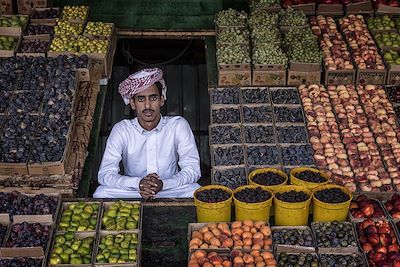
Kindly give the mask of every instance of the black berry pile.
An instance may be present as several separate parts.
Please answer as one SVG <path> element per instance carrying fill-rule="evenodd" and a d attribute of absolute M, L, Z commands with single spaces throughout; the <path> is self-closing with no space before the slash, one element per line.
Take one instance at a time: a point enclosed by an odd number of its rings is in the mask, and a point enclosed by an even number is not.
<path fill-rule="evenodd" d="M 239 108 L 220 108 L 218 109 L 213 109 L 212 112 L 212 124 L 217 124 L 236 123 L 240 123 L 241 121 Z"/>
<path fill-rule="evenodd" d="M 256 144 L 263 143 L 275 143 L 274 131 L 272 126 L 257 125 L 257 126 L 248 125 L 244 125 L 243 127 L 245 143 L 258 143 Z"/>
<path fill-rule="evenodd" d="M 276 229 L 278 230 L 273 230 L 273 235 L 272 233 L 273 241 L 275 244 L 286 245 L 295 245 L 309 247 L 313 247 L 314 245 L 312 234 L 310 230 L 308 229 Z"/>
<path fill-rule="evenodd" d="M 275 122 L 284 122 L 297 123 L 304 122 L 304 119 L 301 107 L 276 107 L 275 105 L 274 110 Z"/>
<path fill-rule="evenodd" d="M 14 214 L 17 215 L 35 215 L 54 214 L 56 211 L 58 203 L 58 198 L 53 196 L 47 196 L 43 194 L 40 194 L 33 197 L 28 197 L 30 196 L 23 195 L 17 208 Z"/>
<path fill-rule="evenodd" d="M 8 193 L 0 192 L 0 213 L 13 213 L 16 208 L 17 204 L 17 200 L 20 193 L 16 191 L 15 191 Z"/>
<path fill-rule="evenodd" d="M 308 142 L 307 130 L 305 126 L 287 126 L 283 127 L 281 126 L 277 126 L 276 129 L 278 142 L 281 143 L 304 143 Z"/>
<path fill-rule="evenodd" d="M 308 182 L 317 183 L 321 183 L 326 182 L 326 178 L 325 178 L 319 173 L 307 170 L 305 170 L 295 175 L 295 177 L 301 180 Z"/>
<path fill-rule="evenodd" d="M 11 232 L 9 238 L 5 243 L 5 247 L 37 247 L 42 246 L 40 247 L 46 248 L 49 237 L 50 230 L 51 226 L 47 225 L 41 225 L 40 223 L 36 223 L 30 224 L 26 222 L 15 224 L 11 227 Z"/>
<path fill-rule="evenodd" d="M 325 189 L 318 191 L 315 193 L 315 197 L 319 200 L 326 203 L 342 203 L 347 201 L 350 199 L 349 195 L 340 189 L 338 188 L 332 188 L 330 189 Z"/>
<path fill-rule="evenodd" d="M 41 259 L 27 258 L 13 258 L 11 259 L 0 259 L 0 266 L 3 267 L 41 267 L 42 265 L 42 261 Z"/>
<path fill-rule="evenodd" d="M 234 189 L 247 183 L 246 178 L 246 172 L 245 168 L 241 167 L 237 167 L 239 168 L 221 169 L 217 169 L 213 170 L 214 172 L 214 182 L 217 184 L 226 186 L 232 189 Z"/>
<path fill-rule="evenodd" d="M 211 134 L 211 143 L 214 144 L 230 144 L 241 143 L 241 132 L 240 127 L 236 126 L 223 126 L 217 125 L 219 126 L 214 126 L 210 128 Z"/>
<path fill-rule="evenodd" d="M 271 93 L 272 101 L 275 104 L 300 104 L 300 99 L 299 94 L 296 88 L 280 88 L 278 89 L 271 89 Z"/>
<path fill-rule="evenodd" d="M 272 122 L 272 108 L 269 106 L 254 106 L 256 107 L 248 106 L 243 106 L 243 117 L 244 123 L 256 123 L 254 122 L 263 123 L 268 123 Z"/>
<path fill-rule="evenodd" d="M 313 151 L 311 146 L 307 144 L 303 144 L 305 145 L 294 145 L 282 146 L 282 154 L 283 164 L 286 166 L 297 166 L 312 165 L 314 164 L 313 157 Z"/>
<path fill-rule="evenodd" d="M 255 183 L 262 185 L 268 186 L 272 186 L 276 185 L 281 184 L 285 181 L 285 178 L 278 174 L 270 171 L 262 173 L 260 173 L 255 175 L 252 179 Z"/>
<path fill-rule="evenodd" d="M 244 156 L 243 147 L 241 146 L 233 145 L 235 146 L 225 147 L 217 147 L 214 151 L 214 162 L 215 166 L 228 165 L 239 165 L 244 164 Z"/>
<path fill-rule="evenodd" d="M 208 189 L 196 193 L 196 198 L 201 201 L 203 202 L 212 203 L 221 202 L 226 200 L 230 198 L 231 196 L 229 193 L 224 190 L 220 189 Z"/>
<path fill-rule="evenodd" d="M 356 267 L 360 267 L 369 266 L 364 261 L 363 257 L 359 254 L 346 255 L 328 254 L 321 254 L 320 256 L 319 254 L 319 259 L 320 267 L 329 267 L 333 266 L 338 267 L 349 267 L 347 266 Z"/>
<path fill-rule="evenodd" d="M 256 188 L 246 188 L 237 192 L 234 194 L 236 198 L 240 201 L 248 203 L 256 203 L 265 201 L 271 198 L 271 194 L 267 191 L 263 190 L 260 186 Z"/>
<path fill-rule="evenodd" d="M 239 104 L 240 102 L 240 98 L 239 96 L 240 92 L 240 88 L 238 87 L 231 87 L 233 88 L 216 89 L 212 89 L 211 92 L 211 98 L 212 104 Z"/>
<path fill-rule="evenodd" d="M 314 230 L 316 235 L 317 247 L 323 247 L 327 248 L 332 247 L 357 247 L 357 243 L 353 231 L 353 225 L 349 222 L 340 222 L 335 221 L 331 222 L 318 222 L 313 224 Z"/>
<path fill-rule="evenodd" d="M 278 266 L 283 267 L 295 267 L 293 266 L 300 267 L 318 267 L 318 261 L 316 255 L 311 254 L 307 253 L 294 254 L 280 253 L 278 257 Z"/>
<path fill-rule="evenodd" d="M 265 165 L 276 165 L 280 163 L 281 161 L 281 156 L 279 150 L 276 146 L 248 146 L 246 147 L 247 151 L 247 163 L 250 165 L 256 165 L 260 166 Z"/>
<path fill-rule="evenodd" d="M 243 89 L 242 92 L 243 103 L 245 104 L 258 103 L 268 103 L 270 102 L 269 99 L 268 89 L 264 88 L 257 88 L 255 89 Z"/>
<path fill-rule="evenodd" d="M 300 191 L 290 190 L 291 191 L 280 193 L 276 193 L 275 196 L 278 199 L 282 201 L 294 203 L 299 202 L 303 202 L 310 198 L 309 197 L 305 192 Z"/>

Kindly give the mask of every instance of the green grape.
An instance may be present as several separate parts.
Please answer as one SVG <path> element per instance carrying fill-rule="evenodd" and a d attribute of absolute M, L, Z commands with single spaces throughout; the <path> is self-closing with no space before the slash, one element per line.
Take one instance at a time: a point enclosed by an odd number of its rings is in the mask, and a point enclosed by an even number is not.
<path fill-rule="evenodd" d="M 265 8 L 272 7 L 280 6 L 280 1 L 278 0 L 255 0 L 251 1 L 251 8 L 254 9 L 261 9 Z"/>
<path fill-rule="evenodd" d="M 250 29 L 254 29 L 262 27 L 269 27 L 278 26 L 279 15 L 275 13 L 268 13 L 264 11 L 260 10 L 256 10 L 251 13 L 248 22 Z"/>
<path fill-rule="evenodd" d="M 217 60 L 218 64 L 234 64 L 249 63 L 251 62 L 250 55 L 249 47 L 247 46 L 238 45 L 232 44 L 234 45 L 223 45 L 217 46 L 216 57 L 217 55 Z"/>
<path fill-rule="evenodd" d="M 248 43 L 249 41 L 249 31 L 246 29 L 237 28 L 233 27 L 226 27 L 228 28 L 224 28 L 218 33 L 217 38 L 217 42 L 220 43 L 233 43 L 231 44 L 240 43 Z"/>
<path fill-rule="evenodd" d="M 307 24 L 307 18 L 304 12 L 300 10 L 296 10 L 290 7 L 289 7 L 285 10 L 281 10 L 279 13 L 279 25 L 282 26 L 303 26 Z"/>
<path fill-rule="evenodd" d="M 281 43 L 282 37 L 281 33 L 279 29 L 274 27 L 257 27 L 259 28 L 254 28 L 251 33 L 251 39 L 253 43 L 253 44 L 262 43 L 274 43 L 278 44 Z"/>
<path fill-rule="evenodd" d="M 253 48 L 252 61 L 253 64 L 282 64 L 287 65 L 288 59 L 286 55 L 279 46 L 272 44 L 261 44 L 259 45 L 258 45 Z"/>
<path fill-rule="evenodd" d="M 240 12 L 230 8 L 230 9 L 227 10 L 223 10 L 217 13 L 216 19 L 215 22 L 217 26 L 222 27 L 238 27 L 242 26 L 245 27 L 247 23 L 247 14 L 243 11 Z"/>
<path fill-rule="evenodd" d="M 319 48 L 318 43 L 317 37 L 313 34 L 310 28 L 306 28 L 302 29 L 295 28 L 290 30 L 285 36 L 284 41 L 286 45 L 287 54 L 291 62 L 314 63 L 320 63 L 322 60 L 322 54 Z"/>

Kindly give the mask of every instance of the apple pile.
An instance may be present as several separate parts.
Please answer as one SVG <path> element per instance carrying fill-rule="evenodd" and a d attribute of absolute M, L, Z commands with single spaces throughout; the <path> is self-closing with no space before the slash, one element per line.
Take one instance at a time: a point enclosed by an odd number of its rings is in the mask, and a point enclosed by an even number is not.
<path fill-rule="evenodd" d="M 319 44 L 324 56 L 324 65 L 327 70 L 348 70 L 355 69 L 351 61 L 350 53 L 344 40 L 342 34 L 337 30 L 336 23 L 333 17 L 326 17 L 319 15 L 319 16 L 310 18 L 313 33 L 318 36 Z"/>
<path fill-rule="evenodd" d="M 400 4 L 398 0 L 372 0 L 375 7 L 379 7 L 379 5 L 384 5 L 396 8 L 400 7 Z"/>
<path fill-rule="evenodd" d="M 362 191 L 390 191 L 393 189 L 388 174 L 385 169 L 378 148 L 368 124 L 368 119 L 358 99 L 358 94 L 356 88 L 352 85 L 340 85 L 338 86 L 328 86 L 328 91 L 331 103 L 338 119 L 339 130 L 341 134 L 342 141 L 344 144 L 348 154 L 349 163 L 353 170 L 354 174 L 354 181 L 359 184 Z"/>
<path fill-rule="evenodd" d="M 340 19 L 339 21 L 340 27 L 345 36 L 346 40 L 350 47 L 352 52 L 351 54 L 353 59 L 357 65 L 359 69 L 376 69 L 381 70 L 385 69 L 385 67 L 382 58 L 379 53 L 376 44 L 369 31 L 362 15 L 357 15 L 351 14 Z"/>
<path fill-rule="evenodd" d="M 243 221 L 236 221 L 231 224 L 231 228 L 227 223 L 210 223 L 198 230 L 192 231 L 192 237 L 189 243 L 189 249 L 195 249 L 199 248 L 202 249 L 214 248 L 247 249 L 257 250 L 264 249 L 271 249 L 272 244 L 271 229 L 264 221 L 260 221 L 254 222 L 250 220 L 245 220 Z"/>
<path fill-rule="evenodd" d="M 313 85 L 308 86 L 300 85 L 299 90 L 307 120 L 307 127 L 310 138 L 310 142 L 314 151 L 314 159 L 316 166 L 329 176 L 335 183 L 343 185 L 353 192 L 357 189 L 354 179 L 354 173 L 350 165 L 348 155 L 344 145 L 341 140 L 339 129 L 332 106 L 329 99 L 329 94 L 325 87 L 321 85 Z"/>
<path fill-rule="evenodd" d="M 371 219 L 367 219 L 362 222 L 357 223 L 356 227 L 359 241 L 362 249 L 367 255 L 369 266 L 376 267 L 380 267 L 387 266 L 387 267 L 400 265 L 400 260 L 399 245 L 394 231 L 387 220 L 380 220 L 375 222 Z"/>
<path fill-rule="evenodd" d="M 313 0 L 281 0 L 281 3 L 284 8 L 286 8 L 290 6 L 294 6 L 308 4 L 313 4 L 317 1 Z"/>
<path fill-rule="evenodd" d="M 353 199 L 350 205 L 349 209 L 351 214 L 355 219 L 364 218 L 384 218 L 385 214 L 380 204 L 377 200 L 368 198 L 364 195 L 359 195 L 355 200 Z"/>
<path fill-rule="evenodd" d="M 367 117 L 369 126 L 372 130 L 375 139 L 378 146 L 384 163 L 387 168 L 388 176 L 379 175 L 377 182 L 380 182 L 384 185 L 388 185 L 393 182 L 399 190 L 400 188 L 400 170 L 399 166 L 400 160 L 400 134 L 397 127 L 397 118 L 393 107 L 388 98 L 387 94 L 382 86 L 372 85 L 368 85 L 364 86 L 360 85 L 356 88 Z"/>

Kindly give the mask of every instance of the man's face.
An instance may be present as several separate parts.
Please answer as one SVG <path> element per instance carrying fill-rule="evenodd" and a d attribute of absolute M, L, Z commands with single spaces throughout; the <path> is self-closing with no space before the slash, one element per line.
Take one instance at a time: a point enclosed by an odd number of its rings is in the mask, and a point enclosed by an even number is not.
<path fill-rule="evenodd" d="M 143 122 L 152 123 L 150 122 L 158 123 L 160 116 L 160 110 L 164 103 L 164 98 L 160 94 L 158 89 L 156 85 L 152 85 L 152 86 L 141 92 L 135 95 L 130 101 L 131 107 L 136 111 L 139 122 Z"/>

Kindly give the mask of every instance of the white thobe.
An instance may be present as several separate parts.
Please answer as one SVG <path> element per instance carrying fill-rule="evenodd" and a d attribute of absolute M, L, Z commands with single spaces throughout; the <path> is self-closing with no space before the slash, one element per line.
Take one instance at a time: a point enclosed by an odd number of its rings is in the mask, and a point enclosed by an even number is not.
<path fill-rule="evenodd" d="M 173 198 L 192 197 L 195 190 L 200 187 L 197 182 L 201 175 L 200 170 L 200 162 L 199 155 L 193 134 L 189 124 L 183 117 L 177 116 L 162 116 L 156 128 L 150 131 L 143 129 L 136 118 L 132 120 L 123 120 L 114 125 L 108 139 L 103 157 L 98 174 L 98 181 L 100 185 L 96 190 L 93 196 L 96 198 L 141 198 L 139 191 L 139 184 L 142 178 L 151 173 L 157 173 L 160 178 L 163 182 L 163 189 L 155 195 L 159 198 Z M 119 165 L 122 159 L 124 170 L 124 175 L 121 175 Z M 179 164 L 180 172 L 178 169 Z"/>

